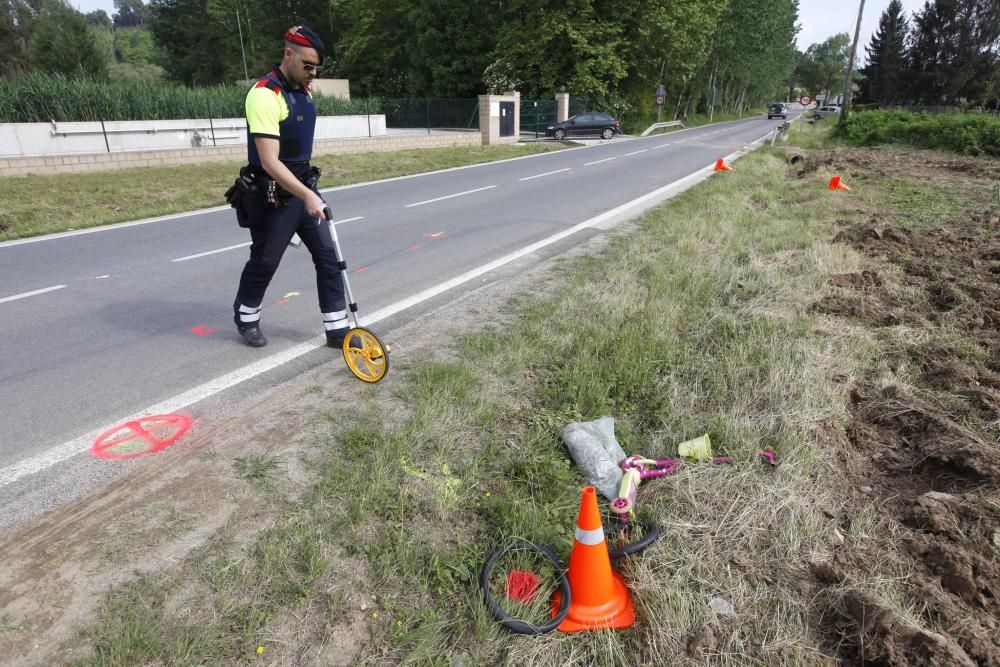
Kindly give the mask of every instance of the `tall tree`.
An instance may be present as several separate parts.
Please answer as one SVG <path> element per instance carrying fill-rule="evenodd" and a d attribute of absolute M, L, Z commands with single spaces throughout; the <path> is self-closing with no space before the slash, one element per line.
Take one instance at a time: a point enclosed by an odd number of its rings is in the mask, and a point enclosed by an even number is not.
<path fill-rule="evenodd" d="M 826 101 L 835 96 L 831 91 L 831 86 L 838 80 L 842 81 L 846 75 L 847 66 L 850 55 L 850 37 L 845 33 L 839 33 L 828 38 L 822 42 L 813 44 L 808 47 L 801 68 L 802 82 L 813 98 L 826 94 Z"/>
<path fill-rule="evenodd" d="M 625 26 L 624 42 L 630 46 L 626 51 L 628 74 L 622 88 L 629 109 L 640 117 L 651 116 L 654 109 L 653 93 L 660 83 L 664 84 L 668 99 L 675 100 L 693 88 L 696 75 L 706 64 L 712 51 L 713 39 L 720 27 L 721 18 L 731 5 L 727 0 L 709 3 L 692 0 L 651 0 L 621 5 L 620 14 Z"/>
<path fill-rule="evenodd" d="M 150 5 L 151 14 L 148 25 L 161 51 L 162 59 L 159 64 L 164 68 L 170 78 L 190 85 L 216 83 L 224 80 L 226 67 L 219 51 L 220 35 L 219 28 L 209 19 L 207 10 L 208 0 L 153 0 Z"/>
<path fill-rule="evenodd" d="M 882 13 L 877 30 L 866 49 L 867 64 L 861 71 L 860 96 L 863 101 L 885 104 L 896 104 L 904 102 L 907 96 L 908 76 L 908 66 L 906 48 L 909 31 L 908 22 L 903 12 L 901 0 L 891 0 L 886 10 Z"/>
<path fill-rule="evenodd" d="M 512 0 L 504 4 L 504 20 L 499 30 L 493 59 L 510 67 L 528 95 L 540 95 L 550 93 L 565 84 L 573 94 L 586 98 L 599 108 L 613 108 L 619 97 L 619 85 L 627 73 L 626 53 L 629 47 L 623 39 L 622 25 L 614 20 L 616 3 L 605 0 Z"/>
<path fill-rule="evenodd" d="M 914 17 L 914 26 L 910 41 L 909 58 L 913 76 L 911 95 L 915 100 L 928 104 L 964 104 L 981 103 L 991 95 L 995 95 L 998 76 L 998 50 L 1000 46 L 1000 4 L 995 0 L 936 0 L 926 3 Z"/>
<path fill-rule="evenodd" d="M 84 15 L 74 9 L 64 0 L 54 0 L 35 16 L 28 51 L 31 67 L 48 72 L 102 79 L 107 76 L 108 56 L 104 47 L 92 31 L 98 30 L 90 26 Z"/>
<path fill-rule="evenodd" d="M 148 9 L 141 0 L 114 0 L 114 4 L 115 12 L 113 16 L 113 20 L 115 28 L 126 28 L 139 27 L 143 26 L 146 20 Z"/>
<path fill-rule="evenodd" d="M 798 13 L 798 0 L 734 0 L 720 20 L 719 27 L 713 39 L 713 47 L 709 62 L 712 70 L 700 77 L 700 91 L 704 91 L 706 102 L 711 101 L 709 96 L 716 89 L 720 90 L 724 109 L 733 112 L 742 112 L 752 105 L 768 102 L 770 98 L 783 92 L 784 82 L 794 70 L 796 62 L 794 43 Z"/>

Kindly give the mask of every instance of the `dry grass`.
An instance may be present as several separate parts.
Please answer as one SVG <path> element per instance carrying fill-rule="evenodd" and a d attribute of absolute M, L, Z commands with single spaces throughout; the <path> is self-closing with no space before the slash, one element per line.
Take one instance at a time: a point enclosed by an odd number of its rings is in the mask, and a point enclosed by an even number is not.
<path fill-rule="evenodd" d="M 836 220 L 851 204 L 824 189 L 821 177 L 794 180 L 777 154 L 765 150 L 742 161 L 740 169 L 692 190 L 617 234 L 603 254 L 567 263 L 547 279 L 544 293 L 520 295 L 502 310 L 513 314 L 495 329 L 473 333 L 439 357 L 398 370 L 406 387 L 391 398 L 368 392 L 360 416 L 328 443 L 316 483 L 279 526 L 263 534 L 252 558 L 234 564 L 231 553 L 216 564 L 211 602 L 239 599 L 248 586 L 258 614 L 229 634 L 244 639 L 275 636 L 289 612 L 327 596 L 332 563 L 344 558 L 363 563 L 367 642 L 358 648 L 360 664 L 577 665 L 678 664 L 763 665 L 835 665 L 840 660 L 825 610 L 860 590 L 914 628 L 923 624 L 920 606 L 905 592 L 910 572 L 896 550 L 903 530 L 883 515 L 876 503 L 862 504 L 845 528 L 837 519 L 854 496 L 841 471 L 846 388 L 852 378 L 905 386 L 911 370 L 889 361 L 868 329 L 809 312 L 834 275 L 859 271 L 865 260 L 844 245 L 831 245 Z M 499 628 L 484 609 L 474 585 L 484 554 L 515 536 L 546 544 L 568 555 L 582 480 L 557 436 L 568 421 L 613 415 L 625 451 L 657 458 L 675 455 L 677 443 L 708 431 L 718 452 L 733 457 L 733 465 L 689 464 L 670 477 L 642 484 L 639 515 L 664 527 L 657 544 L 620 564 L 636 604 L 638 623 L 629 631 L 517 637 Z M 811 581 L 845 542 L 869 555 L 869 567 L 817 596 Z M 238 642 L 175 643 L 167 644 L 197 662 L 239 660 Z M 128 623 L 176 638 L 183 627 L 153 609 Z M 533 604 L 519 610 L 527 619 L 544 619 L 550 582 Z M 771 469 L 757 456 L 768 445 L 778 453 L 781 465 Z M 718 615 L 708 604 L 716 596 L 732 604 L 733 616 Z M 143 660 L 174 659 L 163 654 L 128 653 Z M 112 608 L 98 622 L 118 617 Z"/>

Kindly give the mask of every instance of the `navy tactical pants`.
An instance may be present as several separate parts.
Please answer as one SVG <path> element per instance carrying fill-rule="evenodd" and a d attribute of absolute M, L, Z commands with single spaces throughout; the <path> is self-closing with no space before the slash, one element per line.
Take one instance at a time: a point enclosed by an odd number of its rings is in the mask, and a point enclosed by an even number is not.
<path fill-rule="evenodd" d="M 286 207 L 267 210 L 262 223 L 250 228 L 252 242 L 249 259 L 243 270 L 234 307 L 235 320 L 239 325 L 259 322 L 265 292 L 293 235 L 297 233 L 311 254 L 316 270 L 319 305 L 327 332 L 348 327 L 345 295 L 342 277 L 337 265 L 336 253 L 327 223 L 311 217 L 305 212 L 305 203 L 296 197 Z"/>

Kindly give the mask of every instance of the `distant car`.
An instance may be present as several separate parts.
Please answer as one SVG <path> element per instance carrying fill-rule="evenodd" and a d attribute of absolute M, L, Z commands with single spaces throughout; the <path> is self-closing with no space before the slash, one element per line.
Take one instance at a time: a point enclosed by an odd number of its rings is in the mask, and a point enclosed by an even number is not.
<path fill-rule="evenodd" d="M 564 121 L 548 126 L 545 131 L 545 135 L 553 137 L 558 140 L 562 140 L 569 136 L 581 137 L 586 136 L 599 136 L 604 139 L 610 139 L 616 134 L 620 133 L 621 129 L 619 121 L 603 113 L 595 112 L 585 112 L 571 117 Z"/>
<path fill-rule="evenodd" d="M 839 106 L 832 105 L 830 106 L 824 106 L 816 108 L 813 113 L 814 119 L 820 120 L 828 116 L 839 115 L 841 110 Z"/>
<path fill-rule="evenodd" d="M 783 119 L 787 119 L 787 106 L 783 103 L 772 103 L 769 107 L 767 116 L 769 120 L 775 117 L 779 117 Z"/>

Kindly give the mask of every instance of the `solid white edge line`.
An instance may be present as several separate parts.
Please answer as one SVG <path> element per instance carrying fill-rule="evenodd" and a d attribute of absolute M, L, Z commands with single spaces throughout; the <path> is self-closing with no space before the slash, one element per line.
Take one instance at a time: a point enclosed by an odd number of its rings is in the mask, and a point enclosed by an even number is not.
<path fill-rule="evenodd" d="M 65 288 L 68 285 L 57 285 L 49 287 L 22 293 L 2 298 L 0 298 L 0 303 L 10 302 L 53 291 Z"/>
<path fill-rule="evenodd" d="M 414 203 L 408 204 L 404 207 L 408 208 L 415 207 L 437 202 L 487 190 L 498 187 L 495 185 L 491 185 L 475 189 L 452 194 L 436 198 Z"/>
<path fill-rule="evenodd" d="M 706 178 L 712 175 L 713 163 L 645 195 L 508 255 L 375 312 L 360 321 L 363 326 L 371 325 L 537 250 L 589 227 L 594 227 L 643 205 L 659 196 L 669 196 L 671 190 L 680 188 L 697 178 Z M 116 422 L 120 424 L 150 415 L 174 413 L 262 373 L 268 371 L 326 344 L 326 336 L 318 336 L 307 341 L 196 387 Z M 42 454 L 0 469 L 0 488 L 26 476 L 36 473 L 86 451 L 97 437 L 114 426 L 108 425 L 48 450 Z M 749 151 L 752 146 L 762 143 L 769 136 L 770 132 L 745 147 L 726 156 L 725 160 L 732 161 Z"/>
<path fill-rule="evenodd" d="M 564 172 L 572 170 L 570 168 L 561 169 L 518 179 L 520 181 L 525 181 L 543 177 Z"/>
<path fill-rule="evenodd" d="M 584 166 L 589 166 L 609 161 L 616 159 L 616 157 L 611 157 L 589 163 L 585 163 Z"/>
<path fill-rule="evenodd" d="M 238 244 L 200 253 L 178 258 L 172 259 L 171 262 L 181 262 L 203 257 L 236 249 L 250 246 L 253 242 L 246 242 L 244 243 Z"/>

